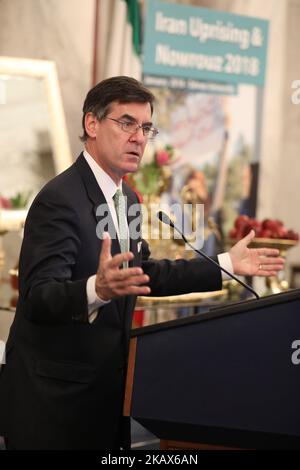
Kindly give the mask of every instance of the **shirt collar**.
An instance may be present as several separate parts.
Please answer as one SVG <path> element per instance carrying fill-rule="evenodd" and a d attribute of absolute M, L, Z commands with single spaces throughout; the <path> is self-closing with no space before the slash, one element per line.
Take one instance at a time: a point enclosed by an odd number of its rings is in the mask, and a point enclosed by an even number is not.
<path fill-rule="evenodd" d="M 110 176 L 100 167 L 94 159 L 88 152 L 86 149 L 83 152 L 83 154 L 94 175 L 99 186 L 104 194 L 105 198 L 108 202 L 112 199 L 117 189 L 122 189 L 122 179 L 119 186 L 117 186 Z"/>

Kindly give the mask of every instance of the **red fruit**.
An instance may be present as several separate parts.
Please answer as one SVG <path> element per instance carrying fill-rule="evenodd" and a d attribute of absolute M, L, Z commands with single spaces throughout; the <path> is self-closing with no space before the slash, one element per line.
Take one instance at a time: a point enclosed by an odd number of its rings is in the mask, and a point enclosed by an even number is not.
<path fill-rule="evenodd" d="M 242 238 L 249 234 L 249 233 L 252 229 L 251 225 L 250 224 L 246 224 L 248 225 L 245 225 L 242 231 Z"/>
<path fill-rule="evenodd" d="M 259 237 L 264 238 L 272 238 L 272 234 L 271 230 L 266 229 L 262 229 L 259 233 Z"/>
<path fill-rule="evenodd" d="M 249 223 L 254 227 L 261 226 L 261 222 L 257 221 L 259 220 L 254 219 L 250 219 Z"/>
<path fill-rule="evenodd" d="M 282 226 L 279 226 L 277 229 L 277 230 L 276 234 L 277 238 L 285 239 L 287 235 L 287 229 Z"/>
<path fill-rule="evenodd" d="M 262 223 L 262 227 L 263 229 L 272 230 L 270 231 L 275 232 L 277 230 L 278 226 L 278 225 L 277 221 L 270 219 L 265 219 Z"/>
<path fill-rule="evenodd" d="M 258 235 L 261 230 L 261 222 L 260 222 L 255 219 L 250 219 L 249 226 L 255 231 L 255 235 L 258 236 Z"/>
<path fill-rule="evenodd" d="M 299 234 L 295 232 L 292 230 L 288 230 L 287 233 L 287 239 L 294 240 L 298 241 L 299 239 Z"/>
<path fill-rule="evenodd" d="M 247 235 L 252 228 L 255 232 L 256 238 L 288 239 L 299 241 L 299 234 L 292 230 L 287 230 L 282 221 L 278 219 L 265 219 L 261 222 L 254 218 L 250 218 L 246 215 L 241 215 L 236 218 L 235 223 L 235 228 L 230 231 L 230 237 L 239 239 Z"/>
<path fill-rule="evenodd" d="M 245 226 L 247 224 L 248 224 L 250 219 L 249 218 L 247 215 L 239 215 L 235 221 L 235 227 L 238 229 Z"/>
<path fill-rule="evenodd" d="M 237 230 L 238 229 L 234 228 L 230 230 L 229 233 L 229 238 L 233 239 L 237 238 Z"/>

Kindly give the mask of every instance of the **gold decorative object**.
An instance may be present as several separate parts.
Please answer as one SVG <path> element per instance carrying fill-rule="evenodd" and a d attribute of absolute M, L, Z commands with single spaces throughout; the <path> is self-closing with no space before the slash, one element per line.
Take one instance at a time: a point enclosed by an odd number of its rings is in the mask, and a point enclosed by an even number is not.
<path fill-rule="evenodd" d="M 137 301 L 136 310 L 143 310 L 145 316 L 143 320 L 144 326 L 163 322 L 176 319 L 181 312 L 177 310 L 183 308 L 189 310 L 184 313 L 188 316 L 195 313 L 194 308 L 201 307 L 201 304 L 206 303 L 218 303 L 227 299 L 228 290 L 224 288 L 225 289 L 219 291 L 192 293 L 180 295 L 158 297 L 142 296 L 138 297 Z M 138 327 L 134 323 L 133 327 Z"/>
<path fill-rule="evenodd" d="M 228 292 L 227 289 L 223 289 L 219 291 L 205 292 L 199 292 L 180 295 L 166 296 L 160 297 L 142 296 L 138 297 L 137 302 L 137 308 L 146 308 L 158 306 L 162 307 L 169 306 L 176 307 L 180 307 L 197 306 L 201 301 L 215 298 L 219 298 L 226 297 Z"/>
<path fill-rule="evenodd" d="M 163 145 L 159 143 L 153 146 L 148 146 L 143 159 L 142 164 L 138 172 L 128 176 L 128 183 L 142 196 L 143 218 L 143 222 L 142 231 L 143 237 L 149 244 L 151 252 L 151 256 L 158 259 L 165 258 L 175 259 L 178 258 L 189 258 L 193 257 L 193 252 L 185 249 L 185 245 L 183 241 L 177 239 L 172 228 L 166 226 L 159 221 L 157 217 L 157 213 L 160 209 L 167 210 L 161 204 L 161 198 L 163 194 L 169 192 L 172 179 L 172 164 L 177 161 L 179 157 L 175 148 L 170 145 Z"/>
<path fill-rule="evenodd" d="M 286 254 L 289 249 L 297 245 L 300 242 L 296 240 L 284 239 L 260 238 L 254 238 L 249 246 L 251 248 L 271 248 L 278 249 L 281 257 L 286 258 Z M 269 295 L 279 293 L 285 291 L 289 289 L 289 284 L 285 276 L 284 270 L 276 276 L 265 277 L 266 287 L 266 291 L 263 295 Z M 231 246 L 235 244 L 238 240 L 232 239 L 228 239 L 228 244 Z"/>
<path fill-rule="evenodd" d="M 149 244 L 152 257 L 158 259 L 166 258 L 173 259 L 183 258 L 186 259 L 190 259 L 194 257 L 194 253 L 191 249 L 186 249 L 185 242 L 181 239 L 175 238 L 174 229 L 171 227 L 167 226 L 158 220 L 157 216 L 157 212 L 161 209 L 160 204 L 160 195 L 143 195 L 143 220 L 142 233 L 143 237 Z"/>
<path fill-rule="evenodd" d="M 188 182 L 183 187 L 180 193 L 180 196 L 183 204 L 192 204 L 192 230 L 194 233 L 197 229 L 198 225 L 196 208 L 197 204 L 203 204 L 204 210 L 203 214 L 205 219 L 204 230 L 204 239 L 206 240 L 212 234 L 214 234 L 217 240 L 221 242 L 221 234 L 218 226 L 212 217 L 208 215 L 208 193 L 206 185 L 205 177 L 204 173 L 199 170 L 193 169 L 188 179 Z"/>

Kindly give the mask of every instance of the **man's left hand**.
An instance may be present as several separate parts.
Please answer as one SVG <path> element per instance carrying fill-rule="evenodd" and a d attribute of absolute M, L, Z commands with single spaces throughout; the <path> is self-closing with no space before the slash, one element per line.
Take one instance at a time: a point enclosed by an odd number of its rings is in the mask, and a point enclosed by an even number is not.
<path fill-rule="evenodd" d="M 277 272 L 283 269 L 284 265 L 284 258 L 279 257 L 280 252 L 276 249 L 266 248 L 247 248 L 255 236 L 254 230 L 251 230 L 249 234 L 235 244 L 229 251 L 233 267 L 234 274 L 238 275 L 259 276 L 275 276 Z"/>

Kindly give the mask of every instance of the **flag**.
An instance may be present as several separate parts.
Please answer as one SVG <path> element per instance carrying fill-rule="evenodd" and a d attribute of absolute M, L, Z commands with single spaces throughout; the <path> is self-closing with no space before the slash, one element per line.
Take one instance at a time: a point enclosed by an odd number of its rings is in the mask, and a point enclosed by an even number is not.
<path fill-rule="evenodd" d="M 107 31 L 107 43 L 105 59 L 105 64 L 103 78 L 119 75 L 127 75 L 135 78 L 141 80 L 142 70 L 140 58 L 141 39 L 140 41 L 141 29 L 141 23 L 140 6 L 138 0 L 113 0 L 109 20 L 110 26 Z M 107 5 L 102 7 L 107 13 Z M 106 2 L 102 0 L 101 4 Z"/>
<path fill-rule="evenodd" d="M 138 0 L 125 0 L 127 4 L 127 18 L 132 27 L 132 39 L 133 47 L 135 52 L 139 57 L 141 50 L 141 25 L 140 6 Z"/>

